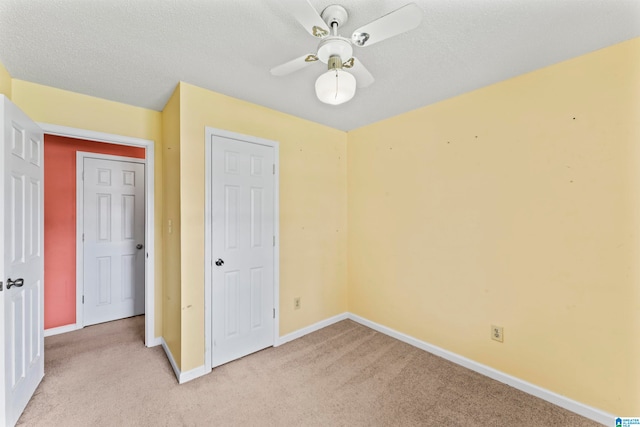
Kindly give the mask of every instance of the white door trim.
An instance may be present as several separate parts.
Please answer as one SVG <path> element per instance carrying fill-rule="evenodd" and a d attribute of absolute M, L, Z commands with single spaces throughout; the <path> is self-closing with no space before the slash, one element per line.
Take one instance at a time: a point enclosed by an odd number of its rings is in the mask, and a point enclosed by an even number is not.
<path fill-rule="evenodd" d="M 155 142 L 151 140 L 112 134 L 45 123 L 37 123 L 43 130 L 45 134 L 92 141 L 145 148 L 146 155 L 145 182 L 145 246 L 147 250 L 147 255 L 145 265 L 145 345 L 149 347 L 160 345 L 161 341 L 160 337 L 156 337 L 154 328 L 155 322 L 155 220 L 154 198 L 155 184 L 154 178 L 155 164 Z"/>
<path fill-rule="evenodd" d="M 204 297 L 205 309 L 205 366 L 205 372 L 210 372 L 212 368 L 212 294 L 211 290 L 212 278 L 212 265 L 213 261 L 212 254 L 212 187 L 211 183 L 212 177 L 212 136 L 218 136 L 268 146 L 274 148 L 274 162 L 275 166 L 274 181 L 274 231 L 275 239 L 273 272 L 274 270 L 274 303 L 275 313 L 273 339 L 274 346 L 278 343 L 279 333 L 279 289 L 280 285 L 279 278 L 279 146 L 278 142 L 205 126 L 205 253 L 205 293 Z"/>
<path fill-rule="evenodd" d="M 82 176 L 84 169 L 84 160 L 88 158 L 117 161 L 141 163 L 144 164 L 146 170 L 146 159 L 142 158 L 135 158 L 97 153 L 78 151 L 76 153 L 76 325 L 75 329 L 80 329 L 84 327 L 84 303 L 83 299 L 84 289 L 84 245 L 82 237 L 84 229 L 84 181 Z M 145 290 L 145 302 L 146 300 L 146 288 Z M 144 260 L 147 260 L 148 254 Z"/>

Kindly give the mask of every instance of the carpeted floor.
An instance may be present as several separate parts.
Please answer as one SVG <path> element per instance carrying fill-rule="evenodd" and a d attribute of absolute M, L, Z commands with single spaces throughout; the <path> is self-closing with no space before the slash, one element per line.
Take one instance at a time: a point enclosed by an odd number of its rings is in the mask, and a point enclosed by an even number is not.
<path fill-rule="evenodd" d="M 45 377 L 17 425 L 31 426 L 348 426 L 598 426 L 594 422 L 348 320 L 343 321 L 277 348 L 270 348 L 215 369 L 213 373 L 179 386 L 161 347 L 145 348 L 143 344 L 144 316 L 94 326 L 45 339 Z"/>

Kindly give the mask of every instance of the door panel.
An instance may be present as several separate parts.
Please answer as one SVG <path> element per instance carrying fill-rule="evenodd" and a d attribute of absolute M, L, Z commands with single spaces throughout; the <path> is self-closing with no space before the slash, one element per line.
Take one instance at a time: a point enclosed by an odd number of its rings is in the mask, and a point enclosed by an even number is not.
<path fill-rule="evenodd" d="M 262 276 L 264 269 L 260 267 L 250 269 L 250 282 L 251 296 L 250 300 L 251 306 L 251 329 L 253 330 L 261 328 L 263 324 L 265 307 L 262 303 L 263 299 L 262 295 L 263 293 L 263 283 Z"/>
<path fill-rule="evenodd" d="M 274 148 L 267 146 L 213 135 L 212 166 L 212 252 L 214 259 L 220 258 L 225 263 L 212 266 L 212 322 L 213 340 L 212 363 L 214 367 L 273 345 L 274 327 L 274 248 L 273 244 L 275 224 L 274 195 L 274 176 L 272 172 L 274 161 Z"/>
<path fill-rule="evenodd" d="M 225 332 L 225 338 L 231 338 L 239 335 L 240 311 L 240 294 L 239 271 L 231 271 L 226 273 L 225 274 L 225 304 L 223 308 L 225 313 L 226 325 Z"/>
<path fill-rule="evenodd" d="M 144 232 L 144 164 L 136 160 L 125 161 L 85 157 L 83 163 L 84 178 L 83 183 L 83 210 L 84 232 L 83 257 L 83 278 L 84 296 L 83 325 L 89 325 L 137 315 L 144 313 L 144 274 L 145 252 L 142 245 L 145 239 Z"/>
<path fill-rule="evenodd" d="M 14 425 L 20 416 L 44 375 L 43 278 L 44 274 L 43 243 L 43 209 L 42 130 L 4 96 L 0 96 L 0 103 L 3 117 L 1 134 L 2 142 L 0 149 L 0 232 L 0 307 L 0 341 L 4 344 L 0 355 L 0 424 Z"/>

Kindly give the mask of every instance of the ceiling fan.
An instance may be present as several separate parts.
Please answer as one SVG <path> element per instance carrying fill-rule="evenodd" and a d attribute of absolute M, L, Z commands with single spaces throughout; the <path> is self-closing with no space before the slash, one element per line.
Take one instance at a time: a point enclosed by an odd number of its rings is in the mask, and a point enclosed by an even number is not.
<path fill-rule="evenodd" d="M 339 5 L 330 5 L 319 14 L 308 0 L 284 0 L 293 16 L 309 34 L 321 40 L 316 53 L 304 55 L 271 69 L 271 74 L 275 76 L 284 76 L 318 61 L 328 65 L 328 71 L 319 76 L 315 85 L 316 94 L 320 101 L 334 106 L 351 100 L 355 94 L 356 87 L 364 88 L 374 82 L 374 78 L 361 62 L 353 56 L 353 46 L 366 47 L 415 28 L 419 25 L 422 19 L 422 10 L 414 3 L 410 3 L 363 26 L 354 31 L 349 39 L 338 34 L 338 29 L 347 22 L 348 14 L 345 8 Z"/>

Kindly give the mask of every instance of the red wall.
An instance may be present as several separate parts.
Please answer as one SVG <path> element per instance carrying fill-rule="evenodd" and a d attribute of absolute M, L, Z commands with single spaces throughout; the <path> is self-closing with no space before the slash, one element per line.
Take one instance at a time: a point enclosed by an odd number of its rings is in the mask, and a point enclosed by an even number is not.
<path fill-rule="evenodd" d="M 76 151 L 82 151 L 140 158 L 145 158 L 145 149 L 141 148 L 101 143 L 49 135 L 45 135 L 44 141 L 44 237 L 45 241 L 44 248 L 45 255 L 44 274 L 45 285 L 44 294 L 44 328 L 48 329 L 76 323 Z"/>

